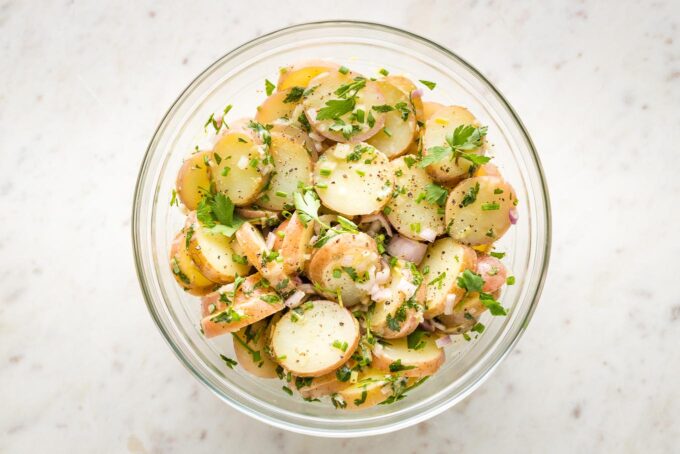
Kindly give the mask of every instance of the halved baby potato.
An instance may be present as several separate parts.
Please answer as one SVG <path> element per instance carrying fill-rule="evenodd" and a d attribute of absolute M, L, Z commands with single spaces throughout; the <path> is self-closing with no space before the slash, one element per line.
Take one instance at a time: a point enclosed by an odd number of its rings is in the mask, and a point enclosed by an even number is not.
<path fill-rule="evenodd" d="M 393 107 L 398 106 L 406 110 L 396 109 L 385 113 L 385 122 L 383 128 L 366 141 L 371 145 L 378 149 L 390 159 L 392 159 L 406 152 L 409 146 L 413 141 L 417 130 L 416 123 L 416 119 L 409 100 L 409 96 L 400 89 L 385 80 L 380 80 L 376 82 L 383 96 L 385 104 Z"/>
<path fill-rule="evenodd" d="M 470 245 L 490 244 L 502 237 L 511 225 L 511 211 L 515 209 L 516 197 L 512 186 L 500 177 L 490 176 L 483 176 L 465 179 L 452 190 L 447 200 L 445 218 L 447 231 L 452 238 L 463 243 Z"/>
<path fill-rule="evenodd" d="M 248 260 L 277 290 L 284 294 L 289 292 L 295 290 L 295 286 L 290 277 L 284 270 L 283 259 L 279 255 L 274 256 L 268 247 L 261 233 L 258 229 L 248 222 L 245 222 L 235 233 L 236 239 Z"/>
<path fill-rule="evenodd" d="M 313 178 L 316 191 L 324 205 L 332 210 L 347 216 L 370 214 L 380 211 L 388 202 L 394 185 L 394 179 L 390 164 L 386 156 L 372 146 L 364 143 L 355 144 L 337 144 L 324 152 L 314 166 L 314 174 Z"/>
<path fill-rule="evenodd" d="M 386 299 L 373 297 L 376 302 L 373 314 L 370 318 L 371 322 L 370 330 L 382 338 L 389 339 L 404 337 L 414 331 L 423 319 L 422 314 L 417 307 L 425 304 L 426 292 L 424 286 L 417 286 L 413 283 L 414 277 L 407 263 L 402 260 L 397 260 L 390 268 L 390 281 L 385 292 Z M 412 297 L 412 304 L 407 303 Z"/>
<path fill-rule="evenodd" d="M 186 236 L 186 231 L 184 228 L 175 238 L 172 244 L 170 254 L 170 267 L 175 279 L 182 288 L 189 293 L 198 296 L 207 294 L 214 290 L 218 285 L 204 276 L 192 260 L 188 252 Z"/>
<path fill-rule="evenodd" d="M 232 334 L 234 351 L 238 362 L 241 367 L 248 372 L 257 377 L 264 378 L 277 378 L 276 370 L 278 366 L 268 355 L 265 350 L 267 343 L 267 333 L 268 323 L 265 319 L 247 326 Z"/>
<path fill-rule="evenodd" d="M 429 319 L 448 311 L 465 295 L 465 290 L 457 286 L 457 279 L 460 273 L 467 269 L 474 271 L 476 267 L 476 254 L 474 250 L 449 238 L 443 238 L 436 241 L 428 247 L 426 255 L 419 268 L 422 272 L 426 270 L 423 283 L 427 290 L 425 311 L 424 316 Z"/>
<path fill-rule="evenodd" d="M 436 337 L 426 332 L 419 340 L 418 349 L 408 348 L 408 342 L 406 338 L 392 339 L 384 343 L 378 343 L 373 350 L 373 360 L 372 364 L 375 368 L 388 373 L 392 372 L 407 377 L 419 377 L 433 375 L 443 363 L 445 359 L 445 355 L 444 350 L 436 345 Z M 389 369 L 391 365 L 393 370 Z"/>
<path fill-rule="evenodd" d="M 507 270 L 503 263 L 498 258 L 485 254 L 477 253 L 477 265 L 476 269 L 477 273 L 481 276 L 484 281 L 482 291 L 486 293 L 493 293 L 500 289 L 506 282 L 507 274 Z"/>
<path fill-rule="evenodd" d="M 212 177 L 218 191 L 229 197 L 235 205 L 242 206 L 247 205 L 254 201 L 269 179 L 267 167 L 262 162 L 266 155 L 262 147 L 253 138 L 252 134 L 239 131 L 230 131 L 220 138 L 213 150 L 214 159 L 210 163 Z"/>
<path fill-rule="evenodd" d="M 304 268 L 305 263 L 309 260 L 309 255 L 311 248 L 310 240 L 314 233 L 314 222 L 308 222 L 306 226 L 300 218 L 296 210 L 289 219 L 276 230 L 277 240 L 275 244 L 275 248 L 283 259 L 284 272 L 292 275 L 301 272 Z"/>
<path fill-rule="evenodd" d="M 423 116 L 423 102 L 421 97 L 413 94 L 419 89 L 411 80 L 404 76 L 401 75 L 387 76 L 384 80 L 402 90 L 408 97 L 415 110 L 416 119 Z"/>
<path fill-rule="evenodd" d="M 463 125 L 480 126 L 475 117 L 465 108 L 457 106 L 449 106 L 437 110 L 426 123 L 425 128 L 425 132 L 422 137 L 423 145 L 423 156 L 427 156 L 429 148 L 441 146 L 447 146 L 446 137 L 451 134 L 453 134 L 457 127 Z M 427 166 L 427 171 L 436 181 L 445 182 L 454 180 L 468 173 L 472 163 L 466 159 L 461 158 L 457 159 L 445 159 Z M 468 153 L 483 155 L 485 151 L 485 146 L 483 145 L 476 149 L 465 151 Z"/>
<path fill-rule="evenodd" d="M 383 388 L 390 383 L 382 371 L 372 369 L 363 372 L 357 382 L 339 390 L 339 392 L 333 397 L 343 403 L 345 409 L 352 410 L 365 409 L 379 404 L 384 401 L 389 397 L 389 393 L 384 392 Z"/>
<path fill-rule="evenodd" d="M 295 375 L 302 377 L 321 376 L 337 368 L 348 360 L 356 348 L 360 337 L 359 324 L 349 310 L 332 301 L 318 300 L 304 304 L 311 306 L 306 308 L 302 314 L 295 310 L 290 311 L 281 317 L 272 330 L 270 345 L 275 360 L 283 367 Z"/>
<path fill-rule="evenodd" d="M 251 267 L 249 263 L 243 263 L 243 259 L 239 260 L 243 253 L 239 245 L 235 240 L 220 233 L 212 232 L 197 221 L 194 211 L 190 216 L 192 220 L 186 234 L 191 233 L 188 250 L 191 258 L 202 274 L 211 281 L 224 284 L 234 281 L 237 275 L 243 276 L 247 274 Z"/>
<path fill-rule="evenodd" d="M 442 314 L 437 317 L 438 321 L 443 324 L 446 328 L 445 332 L 451 334 L 462 334 L 470 330 L 478 321 L 487 308 L 481 301 L 478 293 L 474 292 L 470 292 L 465 295 L 462 300 L 455 305 L 451 314 L 446 315 Z"/>
<path fill-rule="evenodd" d="M 319 75 L 325 72 L 336 72 L 340 66 L 335 63 L 322 60 L 309 60 L 286 67 L 281 68 L 276 90 L 282 91 L 294 87 L 299 87 L 304 88 L 308 87 L 310 81 Z"/>
<path fill-rule="evenodd" d="M 318 153 L 319 149 L 317 144 L 306 131 L 301 128 L 294 123 L 288 124 L 275 124 L 270 131 L 273 138 L 276 135 L 281 135 L 303 146 L 310 156 L 310 157 L 314 162 L 318 157 Z"/>
<path fill-rule="evenodd" d="M 282 91 L 278 91 L 269 96 L 257 109 L 255 120 L 262 124 L 272 124 L 278 120 L 285 119 L 291 119 L 293 112 L 298 104 L 298 102 L 284 102 L 290 93 L 289 89 Z"/>
<path fill-rule="evenodd" d="M 285 307 L 281 298 L 260 274 L 256 273 L 248 277 L 238 288 L 233 296 L 227 294 L 226 297 L 232 300 L 232 304 L 227 304 L 224 310 L 216 312 L 202 319 L 201 324 L 204 335 L 209 338 L 237 331 L 245 326 L 252 324 L 267 317 L 281 310 Z"/>
<path fill-rule="evenodd" d="M 176 183 L 176 190 L 180 200 L 188 210 L 195 210 L 202 199 L 209 191 L 210 185 L 210 180 L 209 163 L 212 157 L 212 151 L 202 151 L 189 156 L 183 163 L 178 173 Z"/>
<path fill-rule="evenodd" d="M 270 151 L 274 162 L 275 170 L 262 196 L 258 198 L 257 204 L 265 209 L 282 211 L 285 206 L 292 206 L 294 193 L 298 190 L 299 185 L 309 186 L 311 183 L 312 161 L 306 149 L 300 144 L 282 135 L 277 134 L 272 136 Z"/>
<path fill-rule="evenodd" d="M 331 298 L 336 298 L 339 291 L 344 306 L 351 306 L 368 299 L 368 290 L 360 284 L 366 281 L 365 274 L 380 267 L 380 257 L 375 240 L 364 232 L 354 233 L 341 233 L 331 238 L 313 254 L 308 269 L 308 276 L 324 296 Z"/>
<path fill-rule="evenodd" d="M 373 107 L 385 104 L 383 96 L 375 82 L 364 79 L 365 86 L 357 90 L 352 110 L 338 109 L 344 113 L 333 118 L 319 118 L 321 110 L 329 107 L 328 102 L 335 103 L 350 103 L 351 99 L 341 97 L 336 91 L 360 80 L 358 75 L 351 73 L 344 74 L 337 71 L 331 71 L 319 75 L 310 82 L 310 87 L 316 87 L 304 96 L 302 103 L 306 117 L 313 128 L 320 134 L 337 142 L 357 142 L 366 140 L 377 133 L 384 126 L 384 113 L 374 111 Z M 335 127 L 339 124 L 352 125 L 356 127 L 349 135 L 345 135 Z M 364 114 L 362 119 L 356 117 L 356 110 L 362 110 Z M 369 122 L 369 117 L 374 120 Z"/>
<path fill-rule="evenodd" d="M 434 183 L 428 173 L 416 164 L 408 165 L 403 156 L 390 162 L 395 178 L 395 189 L 392 197 L 388 204 L 387 218 L 399 233 L 414 240 L 423 241 L 431 241 L 436 236 L 442 235 L 445 230 L 444 211 L 442 207 L 425 199 L 426 188 Z"/>

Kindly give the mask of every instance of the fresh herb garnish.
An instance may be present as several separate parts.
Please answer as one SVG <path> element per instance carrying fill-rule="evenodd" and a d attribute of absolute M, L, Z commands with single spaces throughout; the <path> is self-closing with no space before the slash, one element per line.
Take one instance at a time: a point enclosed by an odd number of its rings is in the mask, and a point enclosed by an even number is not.
<path fill-rule="evenodd" d="M 334 340 L 332 344 L 333 347 L 338 349 L 344 352 L 346 351 L 348 347 L 348 343 L 345 341 Z"/>
<path fill-rule="evenodd" d="M 420 329 L 417 329 L 407 336 L 407 348 L 414 350 L 420 350 L 426 346 L 426 342 L 422 339 L 426 332 Z"/>
<path fill-rule="evenodd" d="M 469 188 L 464 195 L 459 206 L 463 207 L 467 206 L 475 202 L 480 188 L 478 181 L 474 186 Z"/>
<path fill-rule="evenodd" d="M 282 390 L 287 393 L 287 394 L 291 396 L 293 395 L 293 391 L 288 387 L 284 385 L 283 387 L 282 385 Z"/>
<path fill-rule="evenodd" d="M 492 158 L 472 153 L 466 153 L 466 151 L 474 150 L 482 146 L 484 137 L 487 133 L 487 127 L 478 127 L 471 125 L 460 125 L 451 133 L 446 136 L 446 145 L 442 146 L 437 146 L 427 149 L 427 154 L 423 158 L 420 164 L 421 168 L 438 162 L 447 158 L 454 160 L 461 158 L 465 159 L 476 165 L 486 164 Z"/>
<path fill-rule="evenodd" d="M 336 377 L 340 382 L 344 382 L 349 381 L 349 380 L 351 376 L 351 369 L 346 365 L 341 366 L 336 372 Z"/>
<path fill-rule="evenodd" d="M 276 87 L 272 82 L 267 79 L 265 79 L 265 89 L 267 96 L 270 96 L 272 94 Z"/>
<path fill-rule="evenodd" d="M 446 203 L 446 200 L 448 196 L 448 191 L 444 188 L 434 183 L 429 183 L 425 188 L 425 198 L 428 202 L 442 206 Z"/>
<path fill-rule="evenodd" d="M 419 82 L 420 82 L 431 90 L 433 90 L 436 86 L 436 84 L 437 83 L 426 80 L 419 80 Z"/>
<path fill-rule="evenodd" d="M 398 372 L 413 369 L 416 367 L 412 365 L 410 366 L 406 366 L 402 364 L 401 359 L 397 359 L 396 361 L 392 362 L 389 366 L 390 373 L 391 372 Z"/>
<path fill-rule="evenodd" d="M 230 369 L 232 369 L 238 364 L 237 361 L 234 360 L 224 355 L 220 354 L 220 357 Z"/>
<path fill-rule="evenodd" d="M 492 203 L 483 203 L 481 206 L 482 211 L 490 211 L 499 210 L 500 206 L 499 204 L 495 202 L 490 202 Z"/>
<path fill-rule="evenodd" d="M 283 101 L 285 103 L 291 103 L 300 101 L 305 91 L 303 87 L 294 86 L 290 90 L 286 96 Z"/>

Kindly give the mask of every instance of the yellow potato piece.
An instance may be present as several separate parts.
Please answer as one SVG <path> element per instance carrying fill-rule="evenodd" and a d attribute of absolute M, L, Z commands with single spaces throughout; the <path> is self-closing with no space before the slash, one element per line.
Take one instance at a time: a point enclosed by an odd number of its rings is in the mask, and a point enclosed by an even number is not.
<path fill-rule="evenodd" d="M 312 79 L 325 72 L 337 71 L 340 66 L 332 62 L 320 60 L 305 61 L 288 67 L 281 68 L 279 78 L 277 85 L 277 90 L 282 91 L 294 87 L 306 88 Z"/>
<path fill-rule="evenodd" d="M 420 377 L 432 375 L 436 372 L 443 363 L 445 359 L 445 354 L 443 349 L 437 347 L 435 335 L 425 334 L 419 339 L 422 344 L 419 349 L 413 349 L 409 348 L 407 338 L 393 339 L 383 345 L 373 349 L 373 367 L 390 374 L 390 366 L 397 370 L 394 372 L 406 377 Z"/>
<path fill-rule="evenodd" d="M 210 175 L 208 163 L 212 157 L 212 152 L 208 151 L 202 151 L 188 157 L 184 162 L 177 175 L 176 186 L 177 194 L 182 202 L 188 210 L 195 210 L 201 200 L 206 194 L 210 187 Z"/>
<path fill-rule="evenodd" d="M 189 293 L 195 295 L 204 295 L 210 293 L 218 285 L 204 276 L 192 260 L 187 249 L 186 243 L 186 233 L 183 229 L 175 238 L 172 244 L 170 255 L 170 268 L 177 282 Z"/>
<path fill-rule="evenodd" d="M 232 334 L 234 351 L 239 366 L 256 377 L 265 378 L 277 378 L 276 370 L 278 366 L 267 354 L 265 350 L 267 343 L 267 331 L 268 323 L 263 320 L 249 325 Z"/>
<path fill-rule="evenodd" d="M 376 82 L 386 104 L 393 107 L 399 105 L 408 110 L 406 120 L 403 119 L 403 111 L 396 109 L 385 113 L 385 122 L 383 128 L 373 136 L 366 141 L 375 147 L 391 159 L 405 153 L 413 141 L 416 133 L 416 117 L 412 110 L 412 106 L 409 100 L 409 96 L 401 90 L 388 82 L 383 80 Z"/>

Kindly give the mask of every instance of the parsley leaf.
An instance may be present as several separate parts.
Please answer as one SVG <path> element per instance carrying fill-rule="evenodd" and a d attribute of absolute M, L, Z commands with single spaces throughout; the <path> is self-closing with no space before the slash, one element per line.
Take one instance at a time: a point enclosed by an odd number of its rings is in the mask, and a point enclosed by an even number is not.
<path fill-rule="evenodd" d="M 429 81 L 425 80 L 419 80 L 419 82 L 420 82 L 431 90 L 432 90 L 436 87 L 436 83 L 434 82 Z"/>
<path fill-rule="evenodd" d="M 426 332 L 420 329 L 417 329 L 407 336 L 407 346 L 409 349 L 416 350 L 422 349 L 426 346 L 426 342 L 422 339 Z"/>
<path fill-rule="evenodd" d="M 459 287 L 469 292 L 481 292 L 484 284 L 484 279 L 478 274 L 466 269 L 461 274 L 457 279 L 457 283 Z"/>
<path fill-rule="evenodd" d="M 336 377 L 340 382 L 344 382 L 349 381 L 349 380 L 351 376 L 351 369 L 346 365 L 341 366 L 336 372 Z"/>
<path fill-rule="evenodd" d="M 429 183 L 425 188 L 425 198 L 428 202 L 442 206 L 446 203 L 446 200 L 448 196 L 448 191 L 444 188 L 434 183 Z"/>
<path fill-rule="evenodd" d="M 211 206 L 213 212 L 220 223 L 229 226 L 231 226 L 233 222 L 234 205 L 232 201 L 222 193 L 219 193 L 214 196 Z"/>
<path fill-rule="evenodd" d="M 389 367 L 390 372 L 396 372 L 408 370 L 413 369 L 416 367 L 412 365 L 410 366 L 406 366 L 402 364 L 401 359 L 397 359 L 396 361 L 392 362 L 389 366 Z"/>
<path fill-rule="evenodd" d="M 291 103 L 300 101 L 304 93 L 304 88 L 296 86 L 295 86 L 290 89 L 290 90 L 286 96 L 283 101 L 285 103 Z"/>
<path fill-rule="evenodd" d="M 446 146 L 437 146 L 427 149 L 427 153 L 420 165 L 422 168 L 448 157 L 454 159 L 463 158 L 475 165 L 480 165 L 489 162 L 491 158 L 471 153 L 465 153 L 465 151 L 474 150 L 482 146 L 484 137 L 487 133 L 487 127 L 478 127 L 471 125 L 459 125 L 454 131 L 446 136 Z"/>
<path fill-rule="evenodd" d="M 480 187 L 479 183 L 476 183 L 475 186 L 469 188 L 467 192 L 465 193 L 460 205 L 462 207 L 468 206 L 476 201 L 477 195 L 479 191 Z"/>
<path fill-rule="evenodd" d="M 482 304 L 489 309 L 490 313 L 494 316 L 503 316 L 507 315 L 507 311 L 491 294 L 485 293 L 480 293 L 479 297 Z"/>
<path fill-rule="evenodd" d="M 423 168 L 452 156 L 452 151 L 449 147 L 439 146 L 435 146 L 427 149 L 427 154 L 424 156 L 419 164 L 419 166 Z"/>
<path fill-rule="evenodd" d="M 326 102 L 326 107 L 322 108 L 317 112 L 316 119 L 317 120 L 337 119 L 343 115 L 352 111 L 356 104 L 355 98 L 349 98 L 347 99 L 330 100 Z"/>
<path fill-rule="evenodd" d="M 220 354 L 220 357 L 230 369 L 232 369 L 238 364 L 237 361 L 234 360 L 224 355 Z"/>
<path fill-rule="evenodd" d="M 267 96 L 269 96 L 272 94 L 276 87 L 272 82 L 267 79 L 265 81 L 265 88 Z"/>
<path fill-rule="evenodd" d="M 294 203 L 295 207 L 298 211 L 298 215 L 305 226 L 306 224 L 312 220 L 318 220 L 318 210 L 320 207 L 320 202 L 314 191 L 308 190 L 302 194 L 299 192 L 294 193 Z"/>

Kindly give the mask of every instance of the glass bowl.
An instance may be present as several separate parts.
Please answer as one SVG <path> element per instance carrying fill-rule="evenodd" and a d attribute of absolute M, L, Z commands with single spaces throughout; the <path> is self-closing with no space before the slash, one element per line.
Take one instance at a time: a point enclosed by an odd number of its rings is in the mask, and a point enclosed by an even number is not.
<path fill-rule="evenodd" d="M 497 90 L 476 69 L 447 49 L 412 33 L 378 24 L 355 22 L 320 22 L 293 26 L 255 39 L 230 52 L 201 73 L 181 94 L 162 120 L 151 141 L 140 169 L 134 201 L 132 229 L 137 271 L 149 310 L 158 327 L 178 357 L 190 372 L 223 400 L 245 414 L 275 426 L 296 432 L 321 436 L 350 437 L 384 433 L 415 424 L 444 411 L 463 399 L 479 385 L 509 352 L 525 329 L 537 304 L 546 272 L 550 246 L 550 214 L 547 190 L 538 157 L 528 134 L 516 114 Z M 255 108 L 264 98 L 264 79 L 276 80 L 279 67 L 310 59 L 331 59 L 369 76 L 375 76 L 379 68 L 438 83 L 434 92 L 425 89 L 425 100 L 466 106 L 489 130 L 488 137 L 495 163 L 515 188 L 519 201 L 520 220 L 500 241 L 499 250 L 507 252 L 505 263 L 516 277 L 516 284 L 506 288 L 500 300 L 510 310 L 507 317 L 486 317 L 482 320 L 487 328 L 477 339 L 467 342 L 459 336 L 446 350 L 447 360 L 439 371 L 404 399 L 390 405 L 381 405 L 361 411 L 336 410 L 330 404 L 309 403 L 283 392 L 279 381 L 259 379 L 238 368 L 228 369 L 218 354 L 234 355 L 230 335 L 207 341 L 199 331 L 199 300 L 183 292 L 172 276 L 168 262 L 170 246 L 175 234 L 183 225 L 184 215 L 169 203 L 177 172 L 184 157 L 194 149 L 196 135 L 212 112 L 221 112 L 228 103 L 234 106 L 229 119 L 254 115 Z"/>

